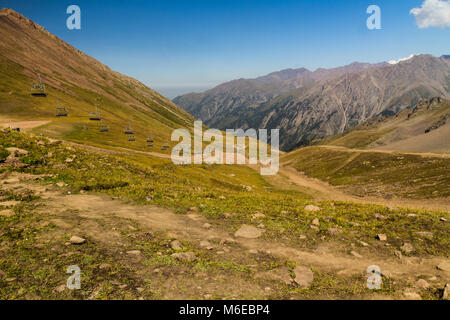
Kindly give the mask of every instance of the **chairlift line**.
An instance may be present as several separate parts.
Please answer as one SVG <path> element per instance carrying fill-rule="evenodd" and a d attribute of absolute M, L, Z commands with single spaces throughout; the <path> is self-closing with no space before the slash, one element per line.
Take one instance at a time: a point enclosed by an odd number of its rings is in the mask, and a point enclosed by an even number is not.
<path fill-rule="evenodd" d="M 124 130 L 124 134 L 129 135 L 133 135 L 134 133 L 134 132 L 131 126 L 131 122 L 129 122 L 128 128 L 127 126 Z"/>

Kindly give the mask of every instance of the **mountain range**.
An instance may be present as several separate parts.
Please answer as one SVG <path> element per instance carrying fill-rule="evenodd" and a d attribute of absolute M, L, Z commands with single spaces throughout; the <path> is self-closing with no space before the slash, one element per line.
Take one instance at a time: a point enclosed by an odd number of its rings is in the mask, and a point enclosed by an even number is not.
<path fill-rule="evenodd" d="M 280 145 L 283 150 L 287 151 L 309 144 L 315 140 L 341 133 L 378 115 L 395 113 L 417 104 L 421 99 L 435 97 L 450 98 L 450 56 L 435 57 L 428 55 L 413 55 L 406 59 L 376 64 L 354 63 L 343 67 L 331 69 L 319 69 L 313 72 L 306 69 L 288 69 L 255 79 L 240 79 L 225 83 L 203 93 L 194 93 L 177 97 L 172 101 L 203 121 L 209 126 L 220 129 L 235 128 L 255 128 L 280 129 Z"/>

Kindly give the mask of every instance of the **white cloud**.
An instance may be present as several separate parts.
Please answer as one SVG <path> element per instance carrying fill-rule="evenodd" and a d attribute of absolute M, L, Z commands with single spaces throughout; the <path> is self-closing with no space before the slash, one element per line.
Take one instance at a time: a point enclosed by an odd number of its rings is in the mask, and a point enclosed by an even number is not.
<path fill-rule="evenodd" d="M 416 19 L 416 22 L 419 28 L 439 27 L 443 28 L 450 27 L 450 0 L 425 0 L 421 8 L 413 8 L 409 13 L 414 15 Z"/>

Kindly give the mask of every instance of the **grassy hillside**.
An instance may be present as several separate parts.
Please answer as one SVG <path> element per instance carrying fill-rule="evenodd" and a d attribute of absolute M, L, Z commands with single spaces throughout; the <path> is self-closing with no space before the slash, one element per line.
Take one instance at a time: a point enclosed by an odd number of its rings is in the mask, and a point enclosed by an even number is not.
<path fill-rule="evenodd" d="M 22 167 L 0 164 L 0 173 L 4 182 L 0 187 L 0 299 L 34 299 L 38 298 L 91 299 L 183 298 L 202 299 L 240 298 L 297 299 L 368 297 L 379 294 L 399 299 L 403 289 L 412 286 L 405 279 L 393 275 L 384 277 L 383 289 L 373 293 L 365 287 L 367 262 L 352 262 L 357 271 L 352 275 L 340 274 L 335 268 L 355 250 L 371 259 L 388 259 L 407 242 L 414 246 L 414 252 L 405 255 L 409 258 L 433 256 L 448 257 L 448 224 L 441 221 L 442 217 L 449 218 L 448 213 L 386 208 L 382 206 L 323 201 L 316 212 L 307 211 L 304 206 L 312 202 L 302 193 L 274 188 L 262 179 L 257 172 L 244 166 L 175 166 L 170 161 L 136 154 L 111 154 L 95 152 L 82 146 L 74 147 L 25 134 L 6 131 L 0 133 L 0 145 L 4 148 L 16 147 L 29 152 L 19 157 Z M 223 244 L 220 240 L 226 232 L 234 233 L 243 224 L 258 225 L 264 233 L 251 254 L 247 249 L 253 242 L 246 239 L 232 244 Z M 283 282 L 276 275 L 285 271 L 288 278 L 293 269 L 307 262 L 312 266 L 314 274 L 313 286 L 304 289 Z M 83 269 L 83 288 L 75 291 L 60 289 L 66 278 L 65 269 L 72 264 L 78 264 Z M 305 259 L 321 248 L 331 246 L 345 258 L 324 264 Z M 170 243 L 183 233 L 168 232 L 178 225 L 188 234 L 213 228 L 208 237 L 196 235 L 181 241 L 181 248 L 174 248 Z M 181 252 L 194 252 L 196 260 L 178 261 L 171 255 Z M 74 232 L 88 240 L 85 245 L 75 246 L 68 242 Z M 428 299 L 438 299 L 441 292 L 434 287 L 420 291 Z M 210 225 L 192 229 L 193 219 L 208 221 Z M 153 205 L 175 210 L 176 215 L 168 211 L 159 214 Z M 387 234 L 389 245 L 376 239 L 378 233 Z M 428 230 L 433 230 L 433 237 L 416 235 Z M 305 250 L 299 259 L 290 250 Z M 321 222 L 318 227 L 310 228 L 314 218 Z M 207 239 L 211 250 L 201 243 Z M 373 219 L 377 215 L 384 215 L 384 219 Z M 276 274 L 274 278 L 267 278 L 267 274 Z M 15 178 L 18 173 L 22 180 Z"/>
<path fill-rule="evenodd" d="M 155 140 L 155 148 L 159 148 L 168 138 L 174 128 L 187 127 L 191 128 L 193 119 L 190 115 L 156 92 L 136 80 L 117 73 L 59 39 L 38 25 L 9 9 L 5 9 L 0 12 L 0 67 L 2 71 L 0 82 L 0 123 L 29 120 L 46 120 L 50 122 L 35 131 L 53 137 L 62 137 L 69 140 L 115 146 L 127 146 L 133 149 L 146 150 L 145 139 L 151 132 Z M 48 95 L 47 97 L 31 97 L 30 90 L 32 83 L 37 81 L 38 72 L 42 76 Z M 99 133 L 99 122 L 88 121 L 89 113 L 95 110 L 97 104 L 104 123 L 110 127 L 110 133 Z M 129 143 L 123 131 L 130 121 L 136 133 L 137 142 Z M 69 111 L 69 116 L 65 118 L 56 118 L 57 98 Z"/>
<path fill-rule="evenodd" d="M 450 158 L 429 155 L 425 158 L 420 155 L 369 151 L 336 148 L 325 146 L 321 147 L 312 147 L 304 148 L 288 154 L 282 157 L 282 162 L 288 163 L 299 171 L 304 172 L 308 175 L 328 182 L 333 185 L 341 187 L 353 194 L 361 196 L 367 196 L 413 198 L 418 199 L 443 198 L 450 197 Z"/>

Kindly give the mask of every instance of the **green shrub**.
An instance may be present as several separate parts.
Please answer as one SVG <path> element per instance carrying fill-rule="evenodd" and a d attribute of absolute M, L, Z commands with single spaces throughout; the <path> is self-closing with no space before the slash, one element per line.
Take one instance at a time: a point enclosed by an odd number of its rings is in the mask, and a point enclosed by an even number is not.
<path fill-rule="evenodd" d="M 6 159 L 10 154 L 10 152 L 5 149 L 1 146 L 0 147 L 0 162 L 4 162 Z"/>

